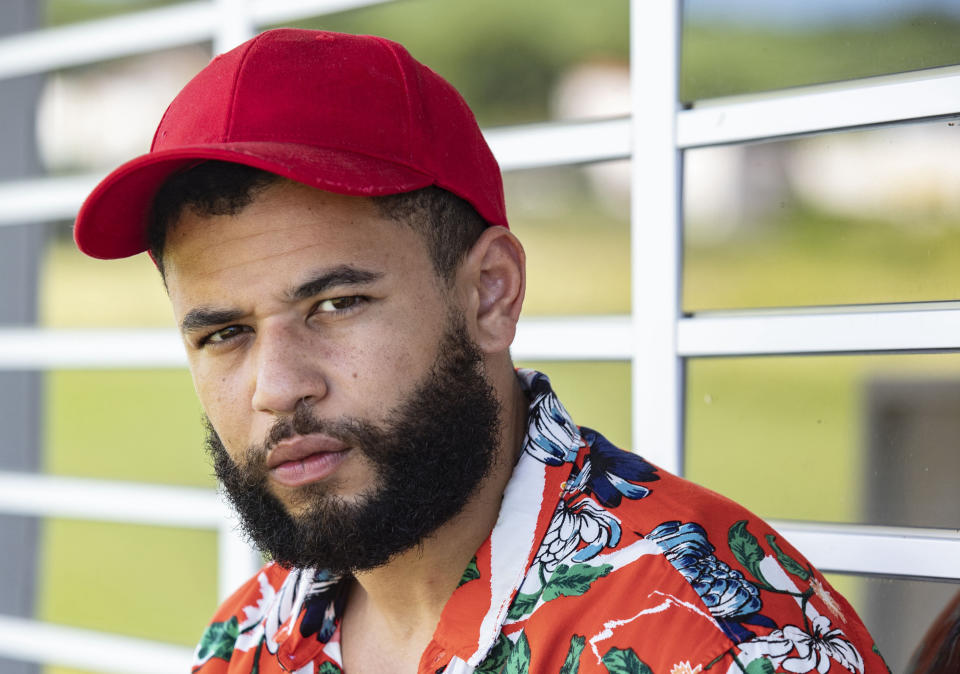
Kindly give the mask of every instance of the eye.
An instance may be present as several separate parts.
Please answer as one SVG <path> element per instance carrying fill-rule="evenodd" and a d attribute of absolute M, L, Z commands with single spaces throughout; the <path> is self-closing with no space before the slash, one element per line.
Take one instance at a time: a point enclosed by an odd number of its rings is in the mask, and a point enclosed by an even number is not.
<path fill-rule="evenodd" d="M 199 347 L 208 346 L 216 346 L 221 345 L 249 331 L 248 326 L 235 325 L 231 325 L 216 331 L 202 338 L 199 342 Z"/>
<path fill-rule="evenodd" d="M 320 301 L 316 306 L 317 313 L 336 314 L 346 312 L 359 306 L 367 299 L 362 296 L 346 296 L 344 297 L 332 298 Z"/>

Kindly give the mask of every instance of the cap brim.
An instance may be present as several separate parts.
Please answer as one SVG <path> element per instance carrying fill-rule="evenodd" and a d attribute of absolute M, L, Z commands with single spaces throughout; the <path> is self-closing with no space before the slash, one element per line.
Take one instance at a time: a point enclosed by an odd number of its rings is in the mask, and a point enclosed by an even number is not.
<path fill-rule="evenodd" d="M 238 142 L 189 146 L 147 154 L 125 163 L 102 180 L 84 202 L 77 217 L 74 236 L 80 251 L 95 258 L 108 259 L 127 257 L 147 250 L 147 216 L 157 190 L 171 175 L 203 160 L 222 160 L 256 167 L 323 190 L 353 196 L 379 196 L 416 190 L 434 184 L 433 177 L 410 167 L 393 161 L 347 151 L 276 142 Z"/>

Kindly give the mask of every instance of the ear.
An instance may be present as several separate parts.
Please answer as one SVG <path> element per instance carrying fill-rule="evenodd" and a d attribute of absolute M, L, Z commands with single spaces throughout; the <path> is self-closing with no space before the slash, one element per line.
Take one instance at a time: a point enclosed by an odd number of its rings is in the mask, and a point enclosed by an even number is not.
<path fill-rule="evenodd" d="M 521 243 L 508 229 L 498 226 L 489 226 L 483 233 L 468 253 L 458 273 L 458 284 L 465 297 L 466 316 L 477 345 L 486 353 L 506 352 L 513 340 L 525 293 L 525 254 Z"/>

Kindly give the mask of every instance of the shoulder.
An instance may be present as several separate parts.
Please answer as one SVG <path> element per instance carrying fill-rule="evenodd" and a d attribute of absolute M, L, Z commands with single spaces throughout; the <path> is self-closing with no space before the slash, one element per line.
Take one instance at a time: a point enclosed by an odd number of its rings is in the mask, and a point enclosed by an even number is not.
<path fill-rule="evenodd" d="M 760 518 L 730 499 L 662 470 L 638 456 L 617 448 L 591 428 L 580 428 L 584 443 L 571 476 L 571 485 L 560 500 L 552 529 L 559 541 L 546 540 L 565 560 L 554 564 L 545 586 L 561 582 L 576 571 L 596 577 L 579 606 L 567 605 L 578 616 L 597 615 L 601 629 L 585 642 L 592 645 L 593 659 L 636 658 L 658 671 L 700 671 L 719 663 L 719 671 L 765 659 L 774 666 L 787 671 L 886 672 L 871 638 L 853 609 L 793 546 Z M 563 620 L 556 611 L 544 612 L 543 619 Z M 547 555 L 540 560 L 555 561 Z"/>

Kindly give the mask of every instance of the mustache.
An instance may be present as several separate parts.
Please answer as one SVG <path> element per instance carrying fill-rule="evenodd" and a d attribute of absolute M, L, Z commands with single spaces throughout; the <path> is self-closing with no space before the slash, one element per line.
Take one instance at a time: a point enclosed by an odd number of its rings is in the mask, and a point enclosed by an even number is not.
<path fill-rule="evenodd" d="M 360 447 L 369 442 L 371 434 L 371 425 L 358 419 L 346 418 L 335 420 L 325 420 L 316 416 L 306 401 L 302 400 L 296 406 L 292 415 L 277 419 L 268 432 L 263 444 L 253 448 L 251 453 L 262 458 L 280 442 L 299 435 L 320 434 L 333 438 L 353 447 Z"/>
<path fill-rule="evenodd" d="M 277 443 L 298 435 L 305 435 L 317 433 L 332 435 L 329 431 L 330 423 L 317 418 L 308 407 L 305 400 L 300 400 L 295 409 L 293 415 L 277 419 L 269 431 L 263 446 L 265 450 L 271 450 Z"/>

